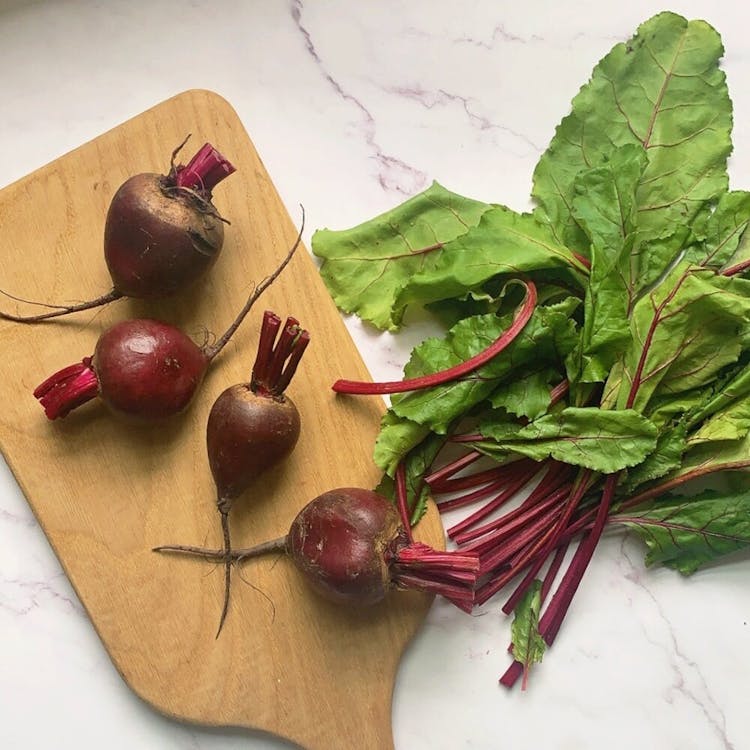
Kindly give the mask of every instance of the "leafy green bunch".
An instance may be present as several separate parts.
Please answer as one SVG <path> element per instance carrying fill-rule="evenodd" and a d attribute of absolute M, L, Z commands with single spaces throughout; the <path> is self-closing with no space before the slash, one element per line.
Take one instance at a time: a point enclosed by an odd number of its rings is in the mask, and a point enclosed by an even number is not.
<path fill-rule="evenodd" d="M 642 24 L 630 41 L 616 45 L 596 66 L 533 171 L 534 211 L 525 213 L 459 196 L 436 184 L 387 213 L 346 231 L 317 231 L 312 249 L 322 260 L 321 273 L 338 306 L 383 330 L 398 331 L 409 305 L 425 306 L 444 324 L 445 334 L 417 345 L 403 373 L 409 379 L 450 368 L 482 352 L 511 325 L 525 283 L 534 283 L 538 302 L 528 322 L 503 352 L 466 376 L 434 387 L 393 395 L 375 447 L 375 461 L 385 472 L 384 488 L 400 464 L 405 466 L 414 521 L 421 516 L 429 489 L 424 481 L 445 445 L 457 441 L 502 465 L 530 459 L 538 470 L 553 463 L 575 472 L 564 504 L 575 494 L 576 504 L 559 524 L 557 541 L 578 532 L 589 557 L 605 523 L 620 523 L 636 532 L 648 545 L 647 564 L 661 563 L 687 574 L 720 556 L 750 545 L 750 340 L 750 192 L 729 189 L 727 163 L 731 150 L 732 105 L 719 62 L 724 50 L 719 36 L 709 24 L 663 12 Z M 744 471 L 743 480 L 685 492 L 687 482 L 700 477 Z M 531 575 L 525 590 L 523 617 L 540 610 L 539 587 Z M 558 624 L 539 631 L 553 638 Z"/>

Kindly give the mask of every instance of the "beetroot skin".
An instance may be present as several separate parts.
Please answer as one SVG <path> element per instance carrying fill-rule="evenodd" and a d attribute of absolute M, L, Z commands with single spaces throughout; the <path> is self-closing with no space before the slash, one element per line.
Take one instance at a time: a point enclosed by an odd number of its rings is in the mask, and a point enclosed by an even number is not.
<path fill-rule="evenodd" d="M 121 295 L 138 298 L 159 298 L 171 295 L 191 285 L 211 268 L 219 256 L 224 240 L 224 225 L 209 200 L 202 201 L 192 192 L 178 192 L 165 185 L 166 178 L 159 174 L 143 173 L 129 178 L 114 195 L 107 214 L 104 237 L 104 256 L 114 287 Z"/>
<path fill-rule="evenodd" d="M 399 547 L 406 546 L 407 539 L 395 507 L 373 491 L 357 488 L 340 488 L 322 494 L 302 509 L 292 523 L 287 539 L 287 550 L 295 565 L 313 589 L 328 599 L 339 602 L 363 605 L 372 605 L 382 600 L 391 588 L 391 571 L 388 563 Z"/>
<path fill-rule="evenodd" d="M 36 388 L 33 394 L 41 403 L 49 419 L 63 418 L 72 410 L 97 396 L 115 413 L 133 418 L 158 419 L 180 413 L 188 406 L 201 383 L 210 360 L 205 351 L 174 326 L 151 319 L 136 319 L 121 322 L 104 332 L 97 342 L 93 356 L 55 373 Z"/>
<path fill-rule="evenodd" d="M 188 406 L 204 377 L 209 361 L 202 350 L 188 337 L 172 326 L 155 320 L 137 319 L 122 322 L 112 327 L 101 336 L 97 343 L 91 365 L 97 376 L 99 384 L 99 396 L 111 410 L 130 416 L 160 418 L 181 412 Z"/>
<path fill-rule="evenodd" d="M 250 384 L 237 384 L 228 388 L 218 397 L 211 410 L 207 426 L 207 447 L 210 466 L 221 505 L 228 505 L 248 488 L 257 477 L 286 458 L 294 448 L 300 435 L 300 417 L 297 408 L 288 396 L 272 397 L 261 395 L 253 391 Z"/>

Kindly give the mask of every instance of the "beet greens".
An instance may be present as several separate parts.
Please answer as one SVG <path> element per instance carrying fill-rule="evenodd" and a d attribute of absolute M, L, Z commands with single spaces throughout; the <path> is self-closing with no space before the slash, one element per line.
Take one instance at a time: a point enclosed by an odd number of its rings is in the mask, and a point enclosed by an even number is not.
<path fill-rule="evenodd" d="M 745 490 L 695 490 L 692 480 L 750 470 L 750 192 L 729 189 L 732 107 L 720 61 L 722 40 L 710 25 L 664 12 L 645 22 L 628 42 L 616 45 L 595 67 L 534 170 L 532 214 L 464 198 L 436 184 L 391 211 L 346 231 L 316 231 L 311 247 L 322 260 L 321 273 L 339 307 L 383 329 L 397 330 L 409 305 L 425 305 L 445 327 L 445 335 L 428 339 L 414 349 L 400 384 L 334 384 L 341 394 L 393 394 L 375 448 L 375 460 L 385 473 L 381 488 L 393 496 L 398 483 L 408 489 L 409 505 L 401 514 L 416 523 L 430 494 L 442 512 L 461 510 L 464 516 L 446 530 L 459 550 L 479 555 L 476 606 L 503 595 L 502 612 L 515 615 L 511 633 L 513 662 L 500 681 L 511 687 L 554 642 L 606 527 L 627 527 L 646 543 L 646 564 L 663 564 L 686 574 L 729 553 L 750 546 L 750 496 Z"/>

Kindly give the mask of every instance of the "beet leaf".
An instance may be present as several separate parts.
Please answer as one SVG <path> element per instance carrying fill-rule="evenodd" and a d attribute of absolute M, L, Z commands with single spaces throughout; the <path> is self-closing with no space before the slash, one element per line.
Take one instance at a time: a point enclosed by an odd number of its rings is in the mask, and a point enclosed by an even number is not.
<path fill-rule="evenodd" d="M 476 443 L 472 446 L 495 457 L 503 457 L 510 453 L 520 454 L 539 461 L 549 458 L 575 466 L 579 466 L 603 473 L 614 473 L 624 468 L 637 465 L 656 449 L 657 430 L 650 421 L 634 410 L 604 410 L 594 407 L 568 407 L 557 412 L 549 413 L 522 427 L 505 422 L 495 423 L 490 414 L 480 425 L 480 430 L 489 440 Z"/>
<path fill-rule="evenodd" d="M 618 513 L 613 516 L 611 520 L 625 525 L 636 533 L 648 547 L 646 558 L 647 565 L 661 564 L 687 575 L 691 574 L 702 566 L 730 553 L 750 547 L 750 492 L 720 492 L 707 490 L 691 497 L 667 495 L 643 510 Z"/>
<path fill-rule="evenodd" d="M 477 224 L 490 205 L 460 196 L 434 182 L 430 187 L 392 210 L 350 229 L 341 231 L 319 230 L 312 237 L 312 251 L 322 259 L 321 275 L 338 306 L 347 313 L 355 313 L 380 329 L 395 330 L 400 327 L 406 304 L 397 303 L 398 296 L 413 276 L 425 266 L 434 264 L 433 256 L 439 254 L 444 244 L 461 236 Z"/>
<path fill-rule="evenodd" d="M 549 146 L 535 169 L 533 195 L 539 203 L 538 216 L 549 225 L 560 243 L 586 254 L 589 241 L 571 212 L 576 177 L 581 170 L 597 166 L 619 146 L 636 143 L 647 151 L 648 159 L 637 193 L 640 229 L 644 237 L 662 237 L 666 228 L 688 224 L 727 188 L 726 162 L 731 149 L 732 107 L 723 73 L 718 66 L 724 50 L 718 33 L 705 21 L 689 21 L 673 13 L 661 13 L 643 23 L 631 40 L 617 45 L 596 65 L 591 78 L 574 98 L 571 113 L 561 121 Z"/>
<path fill-rule="evenodd" d="M 514 619 L 511 626 L 511 638 L 513 658 L 523 666 L 524 670 L 523 688 L 527 685 L 529 671 L 533 663 L 538 663 L 542 661 L 546 647 L 545 643 L 538 629 L 541 604 L 541 598 L 542 580 L 535 579 L 517 605 L 514 611 Z"/>

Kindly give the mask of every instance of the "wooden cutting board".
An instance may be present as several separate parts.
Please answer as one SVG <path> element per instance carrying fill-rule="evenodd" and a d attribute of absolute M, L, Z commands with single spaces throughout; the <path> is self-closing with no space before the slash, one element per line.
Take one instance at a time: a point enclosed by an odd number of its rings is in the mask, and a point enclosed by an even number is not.
<path fill-rule="evenodd" d="M 219 523 L 205 450 L 205 422 L 212 402 L 226 386 L 249 378 L 263 309 L 296 316 L 313 338 L 289 392 L 302 414 L 303 432 L 296 451 L 285 465 L 269 475 L 232 515 L 234 543 L 243 547 L 284 533 L 299 509 L 320 492 L 340 486 L 374 486 L 380 476 L 370 458 L 383 406 L 378 398 L 335 397 L 329 386 L 339 376 L 366 378 L 368 374 L 306 250 L 301 248 L 284 274 L 263 296 L 233 340 L 215 362 L 189 412 L 169 422 L 143 427 L 114 420 L 98 400 L 87 404 L 62 421 L 48 422 L 31 392 L 50 373 L 91 354 L 99 334 L 112 323 L 128 317 L 157 317 L 178 325 L 198 339 L 224 331 L 252 287 L 276 266 L 294 241 L 301 213 L 295 209 L 290 218 L 235 111 L 217 94 L 197 90 L 172 98 L 0 191 L 3 258 L 0 287 L 22 297 L 59 303 L 89 299 L 111 288 L 102 253 L 103 220 L 113 192 L 131 173 L 168 170 L 171 151 L 190 132 L 187 157 L 205 141 L 212 141 L 239 170 L 214 190 L 216 207 L 229 221 L 223 253 L 206 281 L 181 298 L 158 304 L 122 300 L 104 309 L 37 326 L 0 322 L 0 342 L 6 354 L 0 362 L 0 447 L 120 674 L 138 695 L 161 712 L 186 722 L 263 729 L 313 750 L 348 748 L 383 750 L 393 746 L 390 722 L 392 690 L 399 658 L 429 609 L 430 597 L 397 591 L 384 606 L 351 613 L 308 592 L 286 559 L 275 557 L 247 562 L 235 580 L 230 612 L 221 636 L 215 640 L 222 595 L 222 569 L 205 561 L 154 554 L 151 547 L 169 542 L 220 547 Z M 419 525 L 419 538 L 441 547 L 441 525 L 433 508 Z M 30 312 L 35 309 L 0 299 L 5 309 Z"/>

